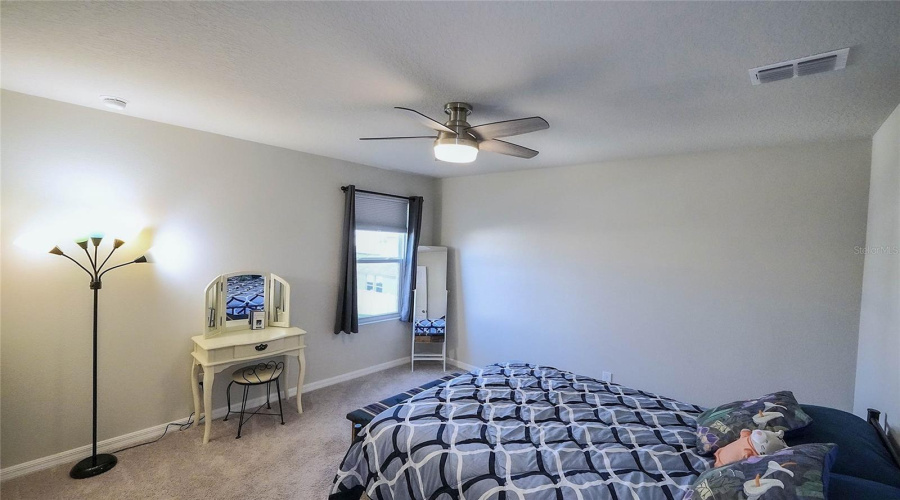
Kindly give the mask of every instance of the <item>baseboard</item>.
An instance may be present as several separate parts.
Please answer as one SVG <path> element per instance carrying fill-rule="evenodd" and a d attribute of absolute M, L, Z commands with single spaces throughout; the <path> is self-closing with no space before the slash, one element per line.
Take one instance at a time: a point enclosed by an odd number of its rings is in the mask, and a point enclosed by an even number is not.
<path fill-rule="evenodd" d="M 469 364 L 455 359 L 448 359 L 448 363 L 452 364 L 467 371 L 471 371 L 482 368 L 481 367 L 474 365 Z"/>
<path fill-rule="evenodd" d="M 74 465 L 75 462 L 91 455 L 92 446 L 88 444 L 80 447 L 20 464 L 0 469 L 0 481 L 3 481 L 67 463 Z M 168 424 L 162 424 L 144 429 L 98 442 L 98 453 L 107 453 L 157 438 L 163 433 Z"/>
<path fill-rule="evenodd" d="M 309 392 L 332 385 L 368 375 L 391 368 L 410 363 L 410 356 L 402 358 L 372 366 L 314 382 L 308 384 L 304 384 L 304 392 Z"/>
<path fill-rule="evenodd" d="M 80 447 L 42 458 L 0 469 L 0 482 L 18 477 L 42 470 L 69 463 L 73 465 L 76 461 L 91 455 L 91 445 L 85 445 Z M 165 423 L 98 442 L 98 452 L 107 453 L 138 444 L 150 441 L 159 437 L 169 424 Z M 410 357 L 405 357 L 321 380 L 304 385 L 304 394 L 343 382 L 409 363 Z M 223 418 L 227 412 L 227 407 L 223 406 L 213 410 L 213 419 Z M 265 402 L 265 396 L 259 396 L 248 401 L 247 405 L 251 407 L 259 406 Z M 290 388 L 288 392 L 288 398 L 296 396 L 296 388 Z M 179 421 L 184 422 L 188 420 L 187 416 Z"/>

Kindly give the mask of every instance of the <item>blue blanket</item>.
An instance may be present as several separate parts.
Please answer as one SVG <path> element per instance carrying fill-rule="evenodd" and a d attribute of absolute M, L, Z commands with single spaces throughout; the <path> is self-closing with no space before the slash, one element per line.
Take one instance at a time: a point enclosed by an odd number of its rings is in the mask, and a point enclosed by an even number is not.
<path fill-rule="evenodd" d="M 423 319 L 416 322 L 414 328 L 414 334 L 418 336 L 421 335 L 444 335 L 446 331 L 446 320 L 444 316 L 438 319 Z"/>

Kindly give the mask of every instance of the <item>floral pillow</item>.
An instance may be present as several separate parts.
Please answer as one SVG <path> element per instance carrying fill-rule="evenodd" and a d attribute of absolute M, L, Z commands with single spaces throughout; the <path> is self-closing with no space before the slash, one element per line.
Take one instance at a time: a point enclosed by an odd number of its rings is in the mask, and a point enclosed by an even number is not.
<path fill-rule="evenodd" d="M 697 452 L 702 455 L 708 455 L 738 439 L 742 429 L 757 429 L 775 432 L 782 430 L 788 435 L 809 425 L 813 421 L 801 408 L 791 391 L 779 391 L 756 399 L 733 402 L 706 410 L 697 417 Z"/>
<path fill-rule="evenodd" d="M 683 500 L 819 500 L 827 498 L 828 475 L 837 452 L 837 445 L 816 443 L 800 445 L 779 450 L 771 455 L 751 457 L 742 461 L 706 471 L 699 476 L 685 496 Z"/>

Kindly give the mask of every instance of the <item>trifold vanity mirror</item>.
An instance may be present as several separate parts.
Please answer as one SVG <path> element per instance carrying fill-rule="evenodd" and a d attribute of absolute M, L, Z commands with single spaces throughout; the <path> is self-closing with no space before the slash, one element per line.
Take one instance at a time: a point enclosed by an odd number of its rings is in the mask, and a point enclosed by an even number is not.
<path fill-rule="evenodd" d="M 272 273 L 252 272 L 236 272 L 218 276 L 207 287 L 205 293 L 205 311 L 204 338 L 210 338 L 225 332 L 251 329 L 251 318 L 255 321 L 252 328 L 257 329 L 268 326 L 283 327 L 290 327 L 290 286 L 285 280 Z"/>

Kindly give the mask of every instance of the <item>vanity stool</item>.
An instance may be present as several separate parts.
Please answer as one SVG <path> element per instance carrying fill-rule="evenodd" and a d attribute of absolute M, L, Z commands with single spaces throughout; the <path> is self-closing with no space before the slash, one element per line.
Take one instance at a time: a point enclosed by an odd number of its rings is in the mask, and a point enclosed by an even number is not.
<path fill-rule="evenodd" d="M 243 398 L 241 406 L 238 431 L 236 439 L 241 438 L 242 426 L 255 415 L 263 415 L 280 416 L 282 426 L 284 423 L 279 379 L 284 370 L 284 362 L 269 361 L 268 363 L 263 363 L 239 369 L 233 372 L 232 379 L 227 388 L 227 399 L 228 411 L 223 421 L 227 421 L 231 411 L 231 401 L 230 392 L 232 384 L 237 384 L 243 386 Z M 245 419 L 244 418 L 250 386 L 266 385 L 266 403 L 258 408 Z M 276 383 L 276 393 L 278 397 L 279 413 L 258 413 L 265 406 L 271 410 L 270 395 L 271 382 Z"/>

